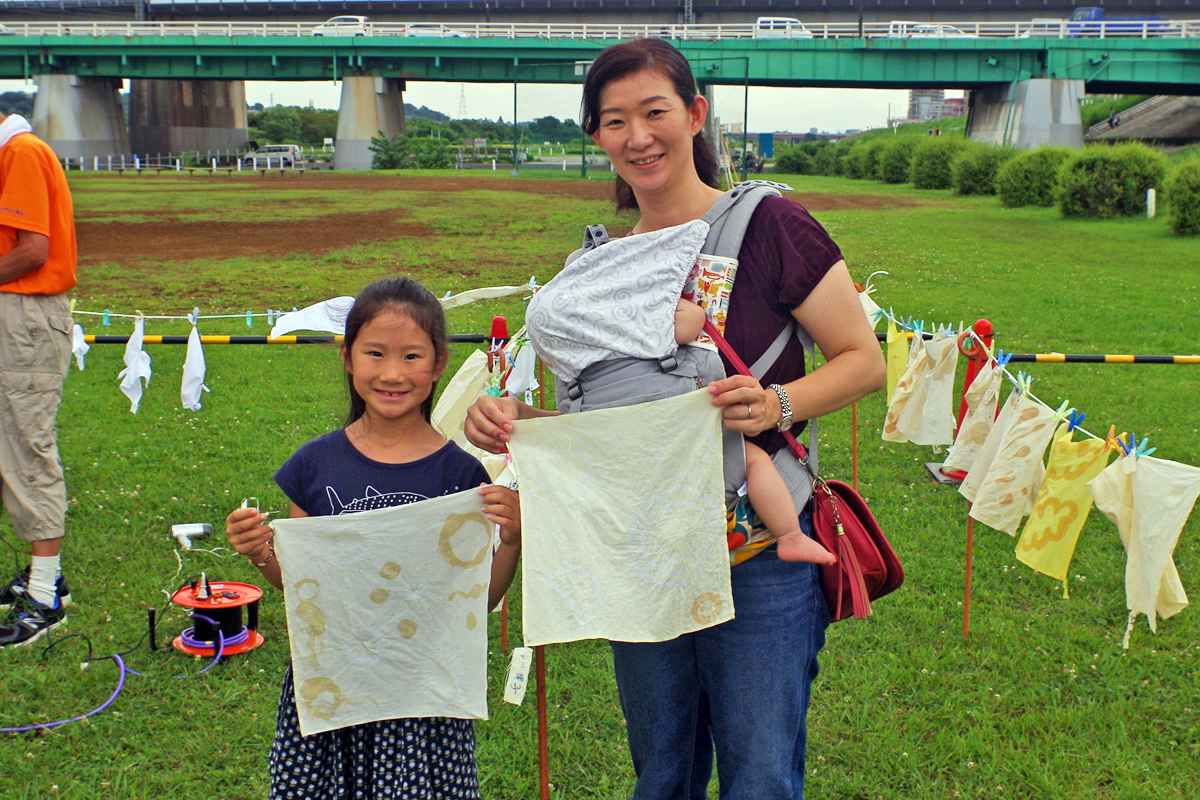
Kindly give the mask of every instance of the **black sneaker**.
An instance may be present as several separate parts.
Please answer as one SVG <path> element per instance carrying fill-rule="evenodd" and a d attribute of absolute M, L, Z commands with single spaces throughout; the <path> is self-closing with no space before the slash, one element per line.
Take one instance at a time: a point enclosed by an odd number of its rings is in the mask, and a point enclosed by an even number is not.
<path fill-rule="evenodd" d="M 65 607 L 59 602 L 54 609 L 27 598 L 20 602 L 20 607 L 0 628 L 0 648 L 11 646 L 23 646 L 32 644 L 66 621 Z"/>
<path fill-rule="evenodd" d="M 7 584 L 0 587 L 0 610 L 10 609 L 16 601 L 27 597 L 30 569 L 28 565 L 23 571 L 19 573 Z M 65 608 L 71 604 L 71 596 L 64 576 L 60 574 L 56 580 L 56 594 L 59 606 Z"/>

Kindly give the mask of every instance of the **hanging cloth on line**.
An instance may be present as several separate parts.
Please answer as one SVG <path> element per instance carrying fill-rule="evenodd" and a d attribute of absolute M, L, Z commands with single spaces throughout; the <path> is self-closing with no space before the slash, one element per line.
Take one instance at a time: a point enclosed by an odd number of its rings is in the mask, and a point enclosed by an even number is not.
<path fill-rule="evenodd" d="M 131 401 L 131 413 L 137 414 L 144 389 L 150 381 L 152 373 L 150 356 L 143 350 L 144 338 L 144 318 L 139 316 L 134 323 L 134 331 L 127 342 L 124 357 L 125 369 L 119 373 L 120 389 Z"/>
<path fill-rule="evenodd" d="M 1200 493 L 1200 468 L 1149 456 L 1126 456 L 1117 459 L 1087 485 L 1098 507 L 1116 525 L 1127 554 L 1125 577 L 1129 617 L 1122 645 L 1127 649 L 1133 625 L 1138 614 L 1145 614 L 1151 631 L 1156 631 L 1157 616 L 1165 619 L 1184 609 L 1189 603 L 1172 556 L 1182 529 Z"/>
<path fill-rule="evenodd" d="M 955 421 L 953 413 L 953 394 L 958 352 L 956 336 L 939 335 L 925 343 L 924 367 L 915 377 L 912 392 L 895 422 L 895 431 L 911 443 L 919 445 L 940 445 L 953 443 L 955 433 Z"/>
<path fill-rule="evenodd" d="M 1075 441 L 1067 423 L 1062 423 L 1055 434 L 1044 479 L 1035 504 L 1016 547 L 1016 558 L 1034 569 L 1062 582 L 1064 599 L 1068 597 L 1067 576 L 1078 538 L 1092 505 L 1092 499 L 1087 484 L 1105 468 L 1110 450 L 1104 441 L 1092 438 Z"/>
<path fill-rule="evenodd" d="M 942 468 L 944 472 L 955 470 L 969 470 L 980 452 L 994 424 L 1003 376 L 1003 368 L 995 367 L 993 362 L 980 370 L 965 394 L 968 410 Z"/>
<path fill-rule="evenodd" d="M 1022 394 L 1014 411 L 1012 420 L 978 489 L 970 511 L 970 516 L 988 526 L 1015 536 L 1023 516 L 1030 511 L 1036 498 L 1045 470 L 1042 459 L 1053 432 L 1057 417 L 1054 411 L 1037 402 L 1026 394 Z"/>

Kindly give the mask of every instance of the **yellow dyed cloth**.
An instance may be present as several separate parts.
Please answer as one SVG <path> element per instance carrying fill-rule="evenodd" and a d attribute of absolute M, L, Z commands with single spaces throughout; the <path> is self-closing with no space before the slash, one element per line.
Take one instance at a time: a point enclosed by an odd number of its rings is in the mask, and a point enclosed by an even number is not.
<path fill-rule="evenodd" d="M 1004 369 L 994 367 L 990 364 L 984 366 L 978 373 L 967 390 L 965 397 L 968 409 L 944 464 L 943 471 L 960 470 L 970 471 L 995 423 Z"/>
<path fill-rule="evenodd" d="M 503 456 L 494 455 L 476 447 L 467 440 L 464 431 L 464 426 L 467 410 L 485 390 L 490 381 L 486 353 L 481 350 L 474 350 L 446 385 L 431 413 L 431 424 L 441 434 L 481 461 L 494 482 L 507 464 L 507 459 Z"/>
<path fill-rule="evenodd" d="M 1167 618 L 1181 611 L 1189 603 L 1173 559 L 1173 553 L 1183 527 L 1200 493 L 1200 468 L 1148 456 L 1127 456 L 1117 459 L 1088 484 L 1097 506 L 1116 525 L 1127 554 L 1125 578 L 1129 626 L 1126 633 L 1125 646 L 1136 614 L 1145 614 L 1151 630 L 1156 631 L 1156 617 Z"/>
<path fill-rule="evenodd" d="M 1105 468 L 1109 451 L 1104 441 L 1090 438 L 1074 441 L 1067 424 L 1063 423 L 1055 434 L 1044 479 L 1035 504 L 1016 548 L 1016 558 L 1034 569 L 1063 582 L 1065 598 L 1067 594 L 1067 576 L 1078 538 L 1093 502 L 1087 484 Z"/>
<path fill-rule="evenodd" d="M 904 372 L 909 358 L 910 348 L 905 334 L 898 330 L 893 320 L 889 317 L 887 328 L 886 338 L 887 348 L 887 398 L 891 399 L 898 383 Z"/>
<path fill-rule="evenodd" d="M 347 514 L 275 520 L 271 524 L 281 572 L 300 729 L 304 736 L 367 722 L 398 718 L 441 717 L 486 719 L 487 593 L 491 566 L 493 525 L 484 517 L 476 488 L 401 506 Z"/>
<path fill-rule="evenodd" d="M 1024 515 L 1030 511 L 1037 495 L 1045 470 L 1042 457 L 1053 433 L 1056 417 L 1055 412 L 1022 394 L 1013 412 L 1012 419 L 978 488 L 969 514 L 977 521 L 1014 536 Z"/>
<path fill-rule="evenodd" d="M 904 372 L 890 397 L 882 435 L 884 441 L 900 443 L 909 441 L 907 436 L 898 429 L 899 421 L 904 414 L 916 387 L 922 382 L 923 376 L 930 368 L 930 362 L 922 336 L 914 335 L 907 362 Z"/>
<path fill-rule="evenodd" d="M 721 420 L 705 389 L 683 395 L 637 405 L 515 422 L 509 447 L 521 489 L 523 635 L 527 646 L 599 638 L 623 641 L 665 641 L 733 618 L 722 467 Z"/>
<path fill-rule="evenodd" d="M 954 383 L 958 352 L 956 337 L 943 335 L 924 342 L 925 367 L 914 379 L 913 390 L 896 421 L 895 430 L 914 445 L 935 445 L 952 444 L 955 436 L 955 423 L 953 403 Z"/>

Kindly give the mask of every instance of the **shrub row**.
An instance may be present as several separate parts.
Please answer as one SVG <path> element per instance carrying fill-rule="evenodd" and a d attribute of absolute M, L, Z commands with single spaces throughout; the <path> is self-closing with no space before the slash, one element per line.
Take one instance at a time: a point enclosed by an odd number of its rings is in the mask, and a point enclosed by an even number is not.
<path fill-rule="evenodd" d="M 1200 235 L 1200 157 L 1185 161 L 1167 181 L 1168 161 L 1159 151 L 1140 143 L 1089 146 L 1078 152 L 1064 147 L 1046 146 L 1027 151 L 972 142 L 955 137 L 931 138 L 903 136 L 856 142 L 806 142 L 779 151 L 774 171 L 791 174 L 824 174 L 896 184 L 910 182 L 918 189 L 952 189 L 961 195 L 998 195 L 1003 207 L 1058 205 L 1062 215 L 1104 218 L 1145 214 L 1147 190 L 1153 188 L 1170 198 L 1169 217 L 1172 229 L 1178 235 Z"/>

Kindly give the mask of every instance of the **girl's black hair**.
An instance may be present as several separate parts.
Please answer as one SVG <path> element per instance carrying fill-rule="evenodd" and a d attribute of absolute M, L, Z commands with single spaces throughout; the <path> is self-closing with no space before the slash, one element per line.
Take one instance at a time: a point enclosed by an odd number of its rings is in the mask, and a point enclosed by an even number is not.
<path fill-rule="evenodd" d="M 347 317 L 342 348 L 343 360 L 349 365 L 349 353 L 362 327 L 381 313 L 391 310 L 404 314 L 415 322 L 431 339 L 434 349 L 435 364 L 444 365 L 448 352 L 448 339 L 446 322 L 441 302 L 420 283 L 407 277 L 380 280 L 366 287 L 356 299 Z M 365 401 L 355 390 L 352 374 L 346 374 L 350 403 L 345 425 L 349 426 L 365 414 Z M 436 380 L 420 409 L 423 418 L 429 423 L 437 386 Z"/>
<path fill-rule="evenodd" d="M 589 69 L 585 79 L 581 109 L 581 127 L 586 134 L 594 134 L 600 126 L 600 94 L 604 87 L 611 82 L 642 71 L 654 71 L 668 79 L 687 108 L 692 108 L 697 94 L 695 81 L 688 61 L 678 49 L 661 39 L 641 38 L 610 46 L 600 53 Z M 698 177 L 707 185 L 719 189 L 719 169 L 715 152 L 701 129 L 693 138 L 693 158 Z M 638 209 L 637 201 L 630 185 L 618 176 L 615 187 L 617 210 Z"/>

